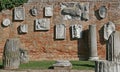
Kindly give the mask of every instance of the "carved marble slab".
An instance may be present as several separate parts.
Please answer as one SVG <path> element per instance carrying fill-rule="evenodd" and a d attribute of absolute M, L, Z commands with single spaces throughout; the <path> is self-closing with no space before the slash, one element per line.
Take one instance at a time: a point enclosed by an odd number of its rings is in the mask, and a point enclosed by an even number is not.
<path fill-rule="evenodd" d="M 9 26 L 11 23 L 10 19 L 6 18 L 8 19 L 4 19 L 2 23 L 4 27 L 5 26 Z"/>
<path fill-rule="evenodd" d="M 82 3 L 74 2 L 64 2 L 62 3 L 61 4 L 61 14 L 64 15 L 64 20 L 72 19 L 76 19 L 85 20 L 85 21 L 89 20 L 89 3 L 87 2 L 80 2 Z"/>
<path fill-rule="evenodd" d="M 53 6 L 52 5 L 50 6 L 46 6 L 45 9 L 45 16 L 53 16 Z"/>
<path fill-rule="evenodd" d="M 24 7 L 15 7 L 14 12 L 14 20 L 24 20 L 25 18 L 25 11 Z"/>
<path fill-rule="evenodd" d="M 28 33 L 28 25 L 26 24 L 22 24 L 24 25 L 20 25 L 20 33 Z"/>
<path fill-rule="evenodd" d="M 76 25 L 72 25 L 71 27 L 72 31 L 71 29 L 72 33 L 72 38 L 78 38 L 76 39 L 82 38 L 82 25 L 74 24 Z"/>
<path fill-rule="evenodd" d="M 109 37 L 114 30 L 115 32 L 115 26 L 113 22 L 109 21 L 108 23 L 104 25 L 104 39 L 107 40 L 108 40 Z"/>
<path fill-rule="evenodd" d="M 59 24 L 57 25 L 56 26 L 56 39 L 65 39 L 66 35 L 66 28 L 64 24 Z"/>
<path fill-rule="evenodd" d="M 35 22 L 35 30 L 49 30 L 50 28 L 50 19 L 44 19 L 46 18 L 42 19 L 36 19 Z"/>

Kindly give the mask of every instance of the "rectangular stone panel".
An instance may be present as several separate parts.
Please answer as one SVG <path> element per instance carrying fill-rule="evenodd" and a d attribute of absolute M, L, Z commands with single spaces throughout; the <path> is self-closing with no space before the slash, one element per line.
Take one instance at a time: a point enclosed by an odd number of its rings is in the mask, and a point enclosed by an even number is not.
<path fill-rule="evenodd" d="M 16 7 L 14 10 L 14 20 L 24 20 L 25 18 L 25 11 L 24 7 Z"/>
<path fill-rule="evenodd" d="M 36 19 L 35 22 L 35 30 L 49 30 L 50 28 L 50 19 L 44 19 L 46 18 L 42 19 Z"/>
<path fill-rule="evenodd" d="M 45 16 L 53 16 L 53 6 L 46 6 L 45 9 Z"/>
<path fill-rule="evenodd" d="M 59 24 L 57 25 L 56 26 L 56 37 L 54 38 L 59 39 L 65 39 L 66 35 L 66 28 L 64 24 Z"/>

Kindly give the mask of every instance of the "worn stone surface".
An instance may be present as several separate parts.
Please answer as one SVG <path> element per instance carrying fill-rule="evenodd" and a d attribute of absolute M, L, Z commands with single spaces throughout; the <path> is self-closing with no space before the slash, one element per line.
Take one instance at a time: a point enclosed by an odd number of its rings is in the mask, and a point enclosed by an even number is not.
<path fill-rule="evenodd" d="M 50 20 L 48 19 L 36 19 L 35 22 L 35 30 L 49 30 L 50 28 Z"/>
<path fill-rule="evenodd" d="M 82 38 L 82 29 L 83 29 L 82 25 L 80 25 L 74 24 L 76 25 L 72 25 L 71 27 L 72 31 L 71 29 L 72 33 L 72 38 L 78 38 L 76 39 Z"/>
<path fill-rule="evenodd" d="M 24 7 L 15 7 L 14 12 L 14 20 L 24 20 L 25 18 L 25 11 Z"/>
<path fill-rule="evenodd" d="M 64 24 L 60 24 L 56 25 L 56 36 L 55 34 L 56 38 L 57 39 L 65 39 L 66 37 L 66 28 Z"/>
<path fill-rule="evenodd" d="M 100 61 L 96 61 L 95 64 L 95 72 L 120 72 L 120 62 L 110 61 L 102 60 Z"/>
<path fill-rule="evenodd" d="M 8 19 L 4 19 L 2 23 L 4 27 L 5 26 L 9 26 L 11 23 L 10 19 L 6 18 Z"/>
<path fill-rule="evenodd" d="M 24 24 L 20 25 L 20 27 L 19 32 L 22 33 L 28 33 L 28 25 L 27 24 Z"/>
<path fill-rule="evenodd" d="M 38 11 L 36 7 L 35 6 L 31 9 L 30 10 L 30 11 L 33 16 L 37 16 L 38 15 Z"/>
<path fill-rule="evenodd" d="M 119 63 L 120 59 L 120 48 L 119 50 L 120 46 L 120 43 L 119 45 L 120 41 L 120 32 L 118 31 L 116 31 L 112 33 L 108 40 L 107 45 L 107 60 L 112 61 L 118 61 Z"/>
<path fill-rule="evenodd" d="M 16 38 L 10 38 L 12 39 L 7 39 L 4 49 L 3 60 L 3 65 L 4 69 L 15 69 L 19 68 L 20 60 L 20 54 L 19 50 L 20 44 L 20 40 Z"/>
<path fill-rule="evenodd" d="M 114 30 L 115 32 L 115 24 L 113 22 L 109 21 L 108 23 L 104 25 L 104 39 L 107 40 L 108 40 L 110 35 L 111 35 Z"/>
<path fill-rule="evenodd" d="M 28 51 L 21 48 L 20 49 L 20 62 L 23 63 L 28 63 L 29 62 L 29 58 Z"/>
<path fill-rule="evenodd" d="M 53 16 L 53 6 L 52 5 L 50 6 L 46 6 L 45 9 L 45 16 Z"/>

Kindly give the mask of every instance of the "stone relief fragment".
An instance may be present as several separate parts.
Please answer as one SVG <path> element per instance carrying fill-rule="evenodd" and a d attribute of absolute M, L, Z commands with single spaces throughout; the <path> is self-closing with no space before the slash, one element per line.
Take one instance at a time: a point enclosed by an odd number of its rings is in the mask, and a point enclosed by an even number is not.
<path fill-rule="evenodd" d="M 82 25 L 80 25 L 74 24 L 76 25 L 72 25 L 71 27 L 72 31 L 71 29 L 72 33 L 72 38 L 78 38 L 76 39 L 82 38 Z"/>
<path fill-rule="evenodd" d="M 24 25 L 20 25 L 20 33 L 28 33 L 28 25 L 26 24 L 22 24 Z"/>
<path fill-rule="evenodd" d="M 55 31 L 56 35 L 56 39 L 65 39 L 66 35 L 66 28 L 64 24 L 60 24 L 56 25 L 56 33 Z"/>
<path fill-rule="evenodd" d="M 99 12 L 99 17 L 103 19 L 104 18 L 106 17 L 107 12 L 107 8 L 105 6 L 101 6 L 99 9 L 98 14 Z"/>
<path fill-rule="evenodd" d="M 37 16 L 38 14 L 37 8 L 34 6 L 30 11 L 33 16 Z"/>
<path fill-rule="evenodd" d="M 45 7 L 45 16 L 53 16 L 53 6 L 52 5 L 50 6 Z"/>
<path fill-rule="evenodd" d="M 44 19 L 46 18 L 42 19 L 36 19 L 35 22 L 35 30 L 49 30 L 50 28 L 50 19 Z"/>
<path fill-rule="evenodd" d="M 25 18 L 25 11 L 24 7 L 16 7 L 14 10 L 14 20 L 24 20 Z"/>
<path fill-rule="evenodd" d="M 89 18 L 89 3 L 85 3 L 71 2 L 65 2 L 61 3 L 61 14 L 64 15 L 64 20 L 73 19 L 84 20 L 88 20 Z"/>
<path fill-rule="evenodd" d="M 115 26 L 113 22 L 109 21 L 108 23 L 104 25 L 104 39 L 107 40 L 108 40 L 109 37 L 114 30 L 115 32 Z"/>
<path fill-rule="evenodd" d="M 7 18 L 3 20 L 2 25 L 6 27 L 10 25 L 11 23 L 10 19 Z"/>

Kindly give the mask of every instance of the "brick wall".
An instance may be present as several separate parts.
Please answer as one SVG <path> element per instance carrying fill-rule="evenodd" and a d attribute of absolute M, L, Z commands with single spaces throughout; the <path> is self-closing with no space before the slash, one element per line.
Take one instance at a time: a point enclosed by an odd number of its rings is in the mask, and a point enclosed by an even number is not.
<path fill-rule="evenodd" d="M 120 30 L 120 16 L 119 2 L 116 1 L 118 0 L 108 0 L 110 1 L 102 0 L 95 0 L 97 1 L 89 0 L 35 0 L 29 0 L 29 3 L 24 4 L 23 6 L 25 9 L 25 20 L 23 21 L 14 21 L 13 18 L 13 9 L 9 10 L 5 10 L 1 12 L 0 13 L 0 21 L 1 23 L 3 19 L 8 18 L 12 21 L 12 25 L 11 25 L 8 27 L 3 27 L 1 24 L 0 29 L 0 58 L 2 58 L 2 55 L 5 43 L 7 38 L 20 38 L 21 42 L 21 48 L 28 50 L 29 54 L 30 60 L 48 60 L 67 59 L 72 60 L 87 59 L 89 56 L 89 51 L 88 32 L 88 28 L 90 24 L 96 24 L 97 26 L 97 38 L 98 54 L 100 58 L 101 59 L 105 59 L 106 47 L 106 43 L 103 38 L 103 33 L 102 29 L 103 25 L 109 21 L 109 20 L 114 22 L 116 25 L 116 29 L 119 30 Z M 60 3 L 65 2 L 72 2 L 70 1 L 81 2 L 89 2 L 90 4 L 90 12 L 89 14 L 90 18 L 88 21 L 72 20 L 62 20 L 60 12 Z M 48 17 L 44 17 L 44 7 L 52 4 L 54 7 L 54 14 L 53 16 L 49 18 L 51 22 L 50 26 L 50 30 L 46 31 L 35 31 L 34 28 L 34 20 L 38 18 L 46 18 Z M 74 40 L 70 38 L 70 29 L 69 31 L 70 25 L 75 24 L 82 24 L 83 26 L 83 38 L 78 40 Z M 54 27 L 56 24 L 60 24 L 63 23 L 66 25 L 66 39 L 64 40 L 56 40 L 54 37 Z M 107 9 L 107 14 L 106 18 L 100 20 L 96 18 L 95 13 L 96 10 L 102 5 L 106 6 L 108 10 Z M 19 34 L 17 30 L 17 29 L 20 24 L 28 24 L 28 33 L 26 34 Z M 36 6 L 38 9 L 38 14 L 36 17 L 31 15 L 29 11 L 34 6 Z"/>

